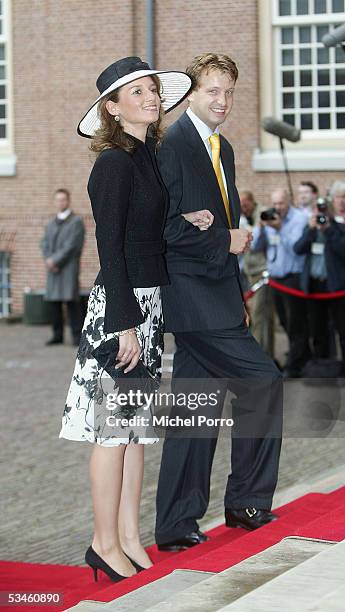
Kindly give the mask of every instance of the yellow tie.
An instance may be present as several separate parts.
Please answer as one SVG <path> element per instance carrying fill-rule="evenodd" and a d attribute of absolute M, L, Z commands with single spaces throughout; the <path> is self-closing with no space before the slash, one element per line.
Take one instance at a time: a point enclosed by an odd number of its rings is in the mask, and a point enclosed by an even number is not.
<path fill-rule="evenodd" d="M 217 179 L 221 193 L 223 201 L 229 224 L 230 228 L 232 227 L 230 212 L 229 202 L 222 176 L 220 162 L 220 139 L 219 134 L 215 133 L 209 137 L 209 141 L 211 146 L 212 156 L 212 162 L 213 166 Z"/>

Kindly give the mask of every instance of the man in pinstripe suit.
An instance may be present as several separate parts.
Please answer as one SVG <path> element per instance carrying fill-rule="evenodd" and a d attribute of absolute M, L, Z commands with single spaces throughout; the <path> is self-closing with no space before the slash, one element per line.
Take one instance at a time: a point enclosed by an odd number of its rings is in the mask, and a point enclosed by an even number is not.
<path fill-rule="evenodd" d="M 185 380 L 208 379 L 210 390 L 216 381 L 234 379 L 245 381 L 244 387 L 249 388 L 248 380 L 269 380 L 266 409 L 277 426 L 274 434 L 266 421 L 264 433 L 246 435 L 241 424 L 232 440 L 231 467 L 225 494 L 225 516 L 227 525 L 255 529 L 275 519 L 270 510 L 277 478 L 280 449 L 280 419 L 282 404 L 282 390 L 281 375 L 272 361 L 262 350 L 250 333 L 240 285 L 237 255 L 249 249 L 252 235 L 246 230 L 239 228 L 240 204 L 235 182 L 235 169 L 233 149 L 228 141 L 219 134 L 219 127 L 231 111 L 235 85 L 238 74 L 236 65 L 227 55 L 205 54 L 196 58 L 186 70 L 194 82 L 189 97 L 189 108 L 169 129 L 158 152 L 158 164 L 170 197 L 170 207 L 166 227 L 167 257 L 170 285 L 162 288 L 163 307 L 166 331 L 173 332 L 177 349 L 174 358 L 172 388 L 176 393 L 184 389 Z M 156 540 L 160 550 L 180 550 L 201 543 L 207 539 L 196 522 L 206 513 L 209 499 L 210 475 L 217 437 L 177 437 L 167 432 L 164 444 L 157 496 Z M 200 231 L 184 219 L 183 215 L 206 208 L 213 214 L 213 224 L 205 231 Z M 254 416 L 254 423 L 265 421 L 264 415 L 258 407 Z M 215 412 L 219 412 L 227 388 L 223 389 L 220 402 Z M 240 413 L 233 408 L 234 421 Z M 247 404 L 254 397 L 248 393 Z"/>

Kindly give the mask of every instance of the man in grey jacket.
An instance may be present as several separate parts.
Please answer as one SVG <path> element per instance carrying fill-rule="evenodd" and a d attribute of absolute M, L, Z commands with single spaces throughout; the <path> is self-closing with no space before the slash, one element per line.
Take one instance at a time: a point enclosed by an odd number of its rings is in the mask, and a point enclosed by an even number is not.
<path fill-rule="evenodd" d="M 85 232 L 83 223 L 81 218 L 73 213 L 70 207 L 70 192 L 66 189 L 58 189 L 54 195 L 54 203 L 58 211 L 56 216 L 47 225 L 41 243 L 41 248 L 47 269 L 47 281 L 45 299 L 51 303 L 52 311 L 52 317 L 53 337 L 45 344 L 50 345 L 58 344 L 63 342 L 63 302 L 67 305 L 72 334 L 73 344 L 78 346 L 82 326 L 79 297 L 79 272 L 80 258 L 83 246 Z"/>

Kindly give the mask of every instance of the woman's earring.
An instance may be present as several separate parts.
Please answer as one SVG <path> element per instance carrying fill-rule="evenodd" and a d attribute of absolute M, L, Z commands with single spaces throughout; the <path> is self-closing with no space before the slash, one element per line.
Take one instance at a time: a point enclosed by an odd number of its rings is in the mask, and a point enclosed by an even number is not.
<path fill-rule="evenodd" d="M 118 122 L 120 121 L 120 116 L 119 115 L 115 115 L 114 118 L 115 121 Z"/>

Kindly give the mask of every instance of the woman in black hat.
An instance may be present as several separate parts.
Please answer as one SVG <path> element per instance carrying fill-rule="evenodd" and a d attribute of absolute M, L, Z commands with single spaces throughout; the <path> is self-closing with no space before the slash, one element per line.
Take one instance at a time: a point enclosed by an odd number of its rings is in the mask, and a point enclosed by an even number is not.
<path fill-rule="evenodd" d="M 98 155 L 89 179 L 88 190 L 96 225 L 96 237 L 101 269 L 91 291 L 73 376 L 66 401 L 60 436 L 67 439 L 95 442 L 90 463 L 90 472 L 95 524 L 94 537 L 84 559 L 92 567 L 97 581 L 97 570 L 101 569 L 115 582 L 153 565 L 140 542 L 138 517 L 143 473 L 143 445 L 159 441 L 151 424 L 118 427 L 110 430 L 100 426 L 97 406 L 104 400 L 104 381 L 107 377 L 92 352 L 106 341 L 117 338 L 120 350 L 112 358 L 125 373 L 131 372 L 141 360 L 153 377 L 160 377 L 163 346 L 163 325 L 160 295 L 160 286 L 168 283 L 164 257 L 163 233 L 168 204 L 167 193 L 156 166 L 155 149 L 159 137 L 162 110 L 169 111 L 185 97 L 190 87 L 190 79 L 185 73 L 153 70 L 136 56 L 117 61 L 102 72 L 97 82 L 100 95 L 79 124 L 77 133 L 92 139 L 91 147 Z M 206 229 L 212 220 L 209 215 L 195 213 L 188 219 L 201 229 Z M 146 407 L 135 410 L 137 423 L 150 415 Z M 146 134 L 150 125 L 151 137 Z"/>

